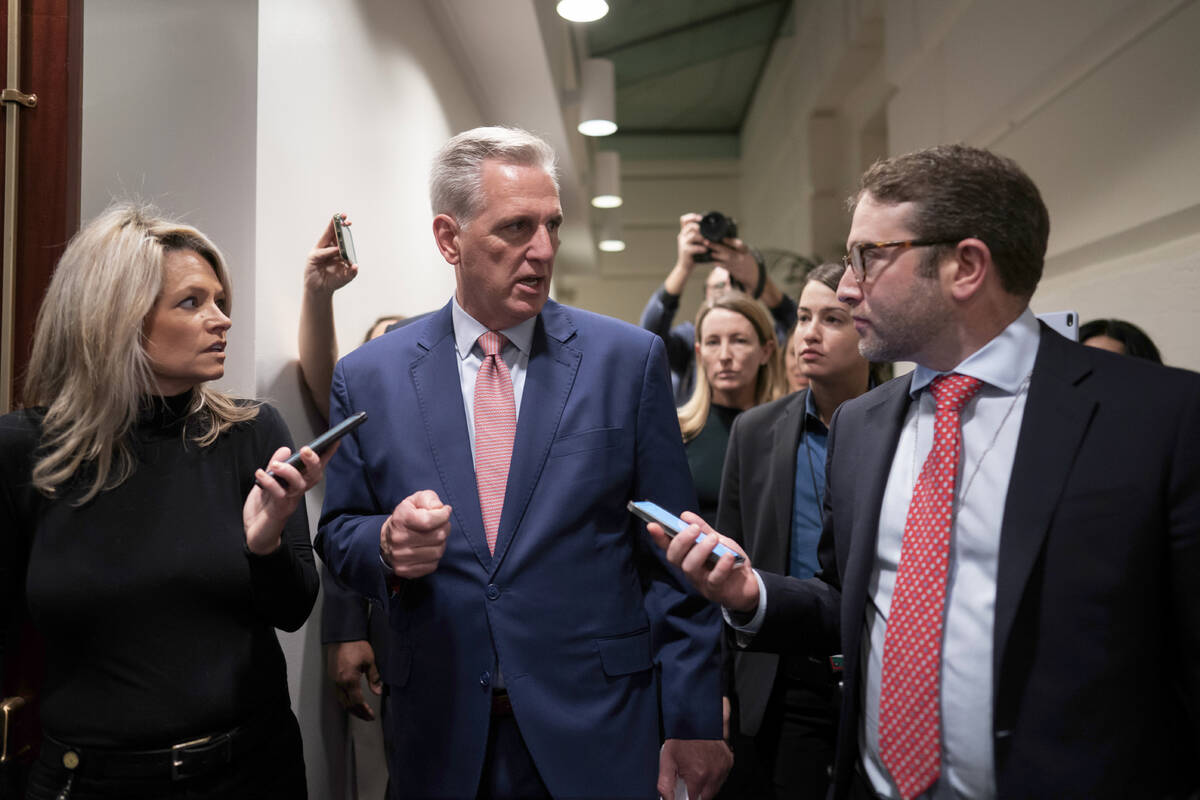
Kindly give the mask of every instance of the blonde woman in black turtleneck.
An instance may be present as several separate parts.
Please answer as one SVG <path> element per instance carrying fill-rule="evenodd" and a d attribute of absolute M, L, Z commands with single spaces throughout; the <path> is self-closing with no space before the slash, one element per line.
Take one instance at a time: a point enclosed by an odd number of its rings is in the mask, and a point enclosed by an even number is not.
<path fill-rule="evenodd" d="M 303 474 L 282 462 L 290 453 L 290 435 L 272 407 L 228 397 L 207 384 L 223 376 L 232 287 L 218 249 L 196 229 L 156 216 L 150 209 L 122 204 L 106 210 L 71 240 L 55 272 L 37 323 L 25 393 L 29 408 L 0 418 L 0 588 L 5 632 L 0 668 L 13 668 L 12 634 L 25 607 L 46 644 L 46 674 L 39 693 L 44 738 L 29 780 L 29 798 L 239 797 L 304 797 L 306 792 L 300 733 L 289 703 L 284 659 L 273 629 L 296 630 L 309 615 L 318 589 L 302 494 L 322 477 L 323 462 L 305 448 Z M 268 466 L 284 483 L 266 476 Z"/>

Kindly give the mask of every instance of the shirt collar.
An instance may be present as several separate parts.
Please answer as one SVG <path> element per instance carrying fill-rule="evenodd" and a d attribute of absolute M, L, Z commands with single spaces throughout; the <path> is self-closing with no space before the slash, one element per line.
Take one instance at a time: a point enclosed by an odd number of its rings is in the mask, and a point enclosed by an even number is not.
<path fill-rule="evenodd" d="M 1028 306 L 1021 315 L 990 341 L 951 370 L 941 372 L 919 365 L 915 368 L 909 394 L 915 397 L 939 374 L 957 373 L 974 377 L 1009 394 L 1015 394 L 1033 369 L 1040 340 L 1040 329 L 1036 318 Z"/>
<path fill-rule="evenodd" d="M 490 330 L 462 309 L 455 296 L 452 300 L 452 323 L 455 336 L 456 349 L 460 360 L 465 360 L 471 353 L 479 337 Z M 528 358 L 537 317 L 536 315 L 514 326 L 500 331 L 512 345 Z"/>
<path fill-rule="evenodd" d="M 806 390 L 805 407 L 805 415 L 819 421 L 819 414 L 815 405 L 815 401 L 811 390 Z"/>

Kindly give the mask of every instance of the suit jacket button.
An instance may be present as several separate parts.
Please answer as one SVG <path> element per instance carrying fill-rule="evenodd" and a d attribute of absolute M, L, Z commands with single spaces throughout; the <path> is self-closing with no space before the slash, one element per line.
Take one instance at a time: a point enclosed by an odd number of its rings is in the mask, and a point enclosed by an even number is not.
<path fill-rule="evenodd" d="M 479 680 L 481 687 L 486 688 L 490 685 L 490 680 L 491 676 L 489 671 L 483 671 L 479 677 Z"/>
<path fill-rule="evenodd" d="M 499 588 L 494 584 L 489 584 L 486 589 L 486 595 L 488 599 L 495 600 L 499 598 L 501 593 Z"/>

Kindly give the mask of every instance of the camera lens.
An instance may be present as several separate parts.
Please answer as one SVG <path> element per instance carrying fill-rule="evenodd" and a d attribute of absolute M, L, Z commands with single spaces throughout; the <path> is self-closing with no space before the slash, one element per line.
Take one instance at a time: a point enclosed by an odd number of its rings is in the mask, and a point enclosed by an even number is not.
<path fill-rule="evenodd" d="M 699 229 L 702 236 L 709 241 L 720 242 L 725 239 L 737 236 L 737 226 L 735 221 L 718 211 L 711 211 L 700 220 Z"/>

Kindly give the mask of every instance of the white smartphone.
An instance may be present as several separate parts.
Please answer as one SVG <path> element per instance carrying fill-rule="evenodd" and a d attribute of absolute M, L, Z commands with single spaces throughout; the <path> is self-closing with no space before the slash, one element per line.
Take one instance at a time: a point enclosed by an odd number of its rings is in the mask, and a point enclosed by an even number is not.
<path fill-rule="evenodd" d="M 1078 342 L 1079 332 L 1079 319 L 1076 311 L 1059 311 L 1046 313 L 1037 315 L 1038 319 L 1044 322 L 1051 328 L 1068 339 Z"/>
<path fill-rule="evenodd" d="M 654 503 L 649 501 L 630 501 L 627 506 L 630 512 L 647 522 L 654 522 L 662 526 L 668 537 L 672 538 L 688 526 L 686 522 Z M 709 563 L 715 565 L 722 555 L 729 554 L 734 556 L 735 565 L 744 563 L 745 558 L 719 542 L 710 554 L 708 559 Z M 697 540 L 701 541 L 705 538 L 706 534 L 701 533 Z"/>

